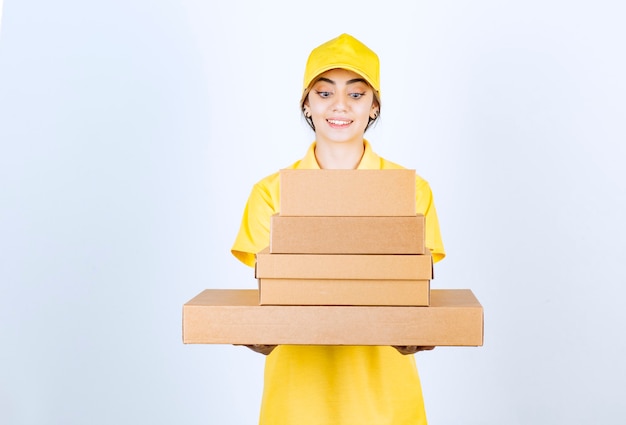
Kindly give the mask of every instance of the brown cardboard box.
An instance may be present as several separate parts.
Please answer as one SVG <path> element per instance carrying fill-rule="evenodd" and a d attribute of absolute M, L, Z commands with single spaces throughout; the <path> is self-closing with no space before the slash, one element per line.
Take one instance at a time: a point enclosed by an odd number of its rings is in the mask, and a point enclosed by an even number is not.
<path fill-rule="evenodd" d="M 306 306 L 258 306 L 259 293 L 255 290 L 232 290 L 210 289 L 202 292 L 183 306 L 183 342 L 199 344 L 293 344 L 316 345 L 407 345 L 430 346 L 479 346 L 483 344 L 483 308 L 469 289 L 445 290 L 431 290 L 431 307 L 404 307 Z"/>
<path fill-rule="evenodd" d="M 354 305 L 377 306 L 429 306 L 430 280 L 366 280 L 348 279 L 344 280 L 328 279 L 259 279 L 259 304 L 264 305 Z"/>
<path fill-rule="evenodd" d="M 406 169 L 376 170 L 303 170 L 285 169 L 280 171 L 280 214 L 286 216 L 412 216 L 416 214 L 415 171 Z"/>
<path fill-rule="evenodd" d="M 256 254 L 255 278 L 325 279 L 352 279 L 417 280 L 433 280 L 433 268 L 432 257 L 429 251 L 422 255 L 365 254 L 269 254 L 269 247 Z"/>
<path fill-rule="evenodd" d="M 423 255 L 361 254 L 348 254 L 344 255 L 330 254 L 269 254 L 269 247 L 256 254 L 255 278 L 324 279 L 362 279 L 407 280 L 431 280 L 433 276 L 433 266 L 430 251 Z"/>
<path fill-rule="evenodd" d="M 339 216 L 335 217 L 321 216 L 283 216 L 277 214 L 271 217 L 270 232 L 270 253 L 317 254 L 424 254 L 424 215 L 385 217 L 355 217 Z"/>

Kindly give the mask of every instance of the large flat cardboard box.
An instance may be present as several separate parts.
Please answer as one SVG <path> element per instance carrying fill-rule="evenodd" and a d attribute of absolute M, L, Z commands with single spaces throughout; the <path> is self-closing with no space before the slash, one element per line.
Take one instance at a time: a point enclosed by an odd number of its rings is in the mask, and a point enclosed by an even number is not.
<path fill-rule="evenodd" d="M 423 215 L 383 217 L 343 216 L 284 216 L 277 214 L 271 217 L 270 228 L 270 253 L 317 254 L 425 254 L 425 237 L 425 220 Z"/>
<path fill-rule="evenodd" d="M 415 170 L 403 169 L 379 170 L 306 170 L 284 169 L 280 172 L 280 214 L 287 216 L 412 216 L 416 214 Z"/>
<path fill-rule="evenodd" d="M 394 280 L 433 280 L 433 266 L 432 257 L 429 250 L 423 255 L 367 254 L 270 254 L 269 247 L 256 254 L 255 278 L 322 279 L 371 279 Z"/>
<path fill-rule="evenodd" d="M 483 309 L 470 289 L 431 290 L 431 305 L 427 307 L 301 306 L 258 306 L 259 295 L 257 290 L 207 289 L 183 305 L 183 342 L 189 344 L 291 344 L 314 345 L 408 345 L 431 346 L 479 346 L 483 344 Z"/>
<path fill-rule="evenodd" d="M 428 306 L 430 298 L 430 280 L 370 280 L 348 279 L 343 280 L 331 279 L 259 279 L 259 304 L 264 305 L 343 305 L 386 306 Z"/>

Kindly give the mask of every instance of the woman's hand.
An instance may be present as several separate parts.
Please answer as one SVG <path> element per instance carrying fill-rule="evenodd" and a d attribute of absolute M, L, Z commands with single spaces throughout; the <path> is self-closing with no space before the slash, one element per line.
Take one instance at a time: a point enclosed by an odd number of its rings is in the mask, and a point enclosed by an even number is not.
<path fill-rule="evenodd" d="M 404 355 L 414 354 L 420 351 L 427 351 L 432 350 L 436 347 L 432 346 L 393 346 L 399 352 Z"/>
<path fill-rule="evenodd" d="M 277 345 L 275 345 L 253 344 L 251 345 L 244 345 L 246 347 L 258 353 L 265 355 L 269 355 L 276 346 Z M 242 345 L 244 344 L 235 344 L 238 345 Z"/>

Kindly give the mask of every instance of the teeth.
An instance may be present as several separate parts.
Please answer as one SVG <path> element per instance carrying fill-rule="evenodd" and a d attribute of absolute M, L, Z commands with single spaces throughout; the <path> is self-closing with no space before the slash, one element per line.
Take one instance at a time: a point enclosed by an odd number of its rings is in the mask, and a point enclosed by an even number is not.
<path fill-rule="evenodd" d="M 346 125 L 350 123 L 350 121 L 334 120 L 328 120 L 328 122 L 334 125 Z"/>

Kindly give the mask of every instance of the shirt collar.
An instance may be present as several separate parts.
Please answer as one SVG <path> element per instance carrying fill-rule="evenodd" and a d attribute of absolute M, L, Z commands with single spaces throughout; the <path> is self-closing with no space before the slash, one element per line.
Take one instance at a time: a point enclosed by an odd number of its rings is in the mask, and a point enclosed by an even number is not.
<path fill-rule="evenodd" d="M 375 153 L 373 151 L 368 141 L 364 139 L 364 152 L 357 169 L 381 169 L 381 164 L 380 157 Z M 321 169 L 315 157 L 315 149 L 316 143 L 313 142 L 305 155 L 295 168 L 300 169 Z"/>

